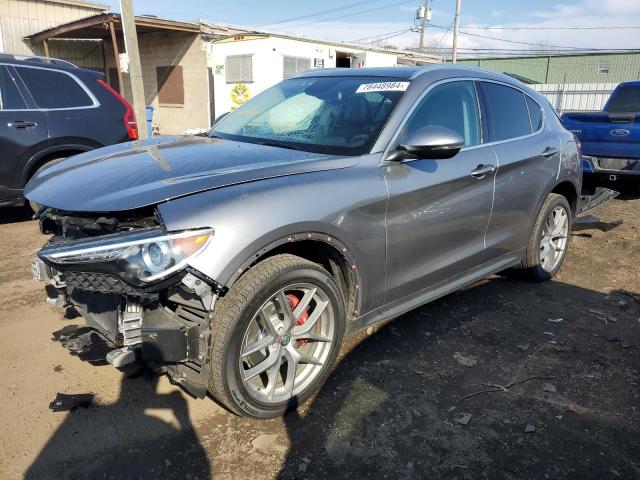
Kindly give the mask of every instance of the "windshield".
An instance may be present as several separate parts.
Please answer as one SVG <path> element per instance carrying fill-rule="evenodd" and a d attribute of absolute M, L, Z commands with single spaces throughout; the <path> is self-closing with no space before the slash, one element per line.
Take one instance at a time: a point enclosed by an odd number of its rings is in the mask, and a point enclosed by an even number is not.
<path fill-rule="evenodd" d="M 618 87 L 607 106 L 607 111 L 610 113 L 636 113 L 640 112 L 640 86 L 630 85 Z"/>
<path fill-rule="evenodd" d="M 396 78 L 338 77 L 288 79 L 262 93 L 222 119 L 208 135 L 232 140 L 292 148 L 313 152 L 343 155 L 360 155 L 368 152 L 395 106 L 410 83 Z"/>

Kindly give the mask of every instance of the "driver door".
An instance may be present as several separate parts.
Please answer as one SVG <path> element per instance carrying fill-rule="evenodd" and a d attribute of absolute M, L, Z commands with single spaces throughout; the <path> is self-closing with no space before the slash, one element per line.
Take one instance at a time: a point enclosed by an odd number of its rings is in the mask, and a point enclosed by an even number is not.
<path fill-rule="evenodd" d="M 481 264 L 484 250 L 484 238 L 490 218 L 492 207 L 495 171 L 479 175 L 488 166 L 497 167 L 497 160 L 492 148 L 483 146 L 479 104 L 474 81 L 460 80 L 437 85 L 427 93 L 412 112 L 399 137 L 398 144 L 411 132 L 428 125 L 444 126 L 460 134 L 465 141 L 463 149 L 452 158 L 441 160 L 421 159 L 387 162 L 382 167 L 388 187 L 389 199 L 387 218 L 387 254 L 386 268 L 387 290 L 385 304 L 447 281 Z"/>

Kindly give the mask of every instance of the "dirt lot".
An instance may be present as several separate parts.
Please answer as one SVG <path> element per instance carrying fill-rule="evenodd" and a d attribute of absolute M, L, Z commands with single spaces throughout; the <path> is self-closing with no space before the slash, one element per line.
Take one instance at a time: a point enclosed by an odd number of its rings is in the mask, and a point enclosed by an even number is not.
<path fill-rule="evenodd" d="M 630 191 L 593 212 L 606 220 L 624 219 L 624 225 L 608 233 L 591 230 L 574 234 L 569 257 L 555 282 L 532 284 L 496 277 L 414 311 L 370 334 L 349 341 L 331 378 L 314 400 L 281 420 L 251 421 L 230 414 L 210 400 L 193 400 L 162 378 L 124 374 L 103 363 L 99 355 L 71 356 L 52 335 L 82 319 L 65 318 L 63 311 L 45 303 L 43 287 L 29 279 L 28 259 L 44 240 L 24 211 L 0 211 L 0 373 L 4 382 L 0 404 L 0 478 L 8 478 L 246 478 L 514 478 L 640 478 L 640 193 Z M 93 406 L 68 413 L 54 413 L 47 408 L 57 393 L 94 393 Z"/>

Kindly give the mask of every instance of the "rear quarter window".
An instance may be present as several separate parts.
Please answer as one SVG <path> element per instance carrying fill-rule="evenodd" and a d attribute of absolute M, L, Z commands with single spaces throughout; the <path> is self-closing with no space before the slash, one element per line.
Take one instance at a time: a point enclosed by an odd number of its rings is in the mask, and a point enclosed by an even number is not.
<path fill-rule="evenodd" d="M 540 105 L 527 95 L 526 100 L 530 118 L 532 130 L 533 132 L 537 132 L 542 126 L 542 111 Z"/>
<path fill-rule="evenodd" d="M 480 82 L 489 114 L 488 119 L 491 131 L 492 141 L 500 141 L 527 135 L 532 132 L 528 108 L 525 102 L 525 95 L 520 91 L 514 88 L 499 84 L 486 82 Z"/>
<path fill-rule="evenodd" d="M 89 107 L 93 105 L 93 101 L 87 93 L 73 77 L 65 73 L 56 71 L 43 69 L 22 67 L 15 67 L 19 75 L 27 87 L 37 106 L 43 109 L 77 108 L 82 107 Z"/>

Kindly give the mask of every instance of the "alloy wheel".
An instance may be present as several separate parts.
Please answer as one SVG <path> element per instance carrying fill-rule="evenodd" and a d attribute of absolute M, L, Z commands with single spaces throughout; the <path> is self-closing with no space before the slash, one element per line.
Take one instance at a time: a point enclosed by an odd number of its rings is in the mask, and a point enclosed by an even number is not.
<path fill-rule="evenodd" d="M 242 340 L 238 362 L 241 381 L 249 394 L 255 399 L 266 404 L 274 404 L 286 401 L 302 392 L 311 385 L 321 372 L 330 353 L 336 330 L 335 319 L 335 310 L 326 292 L 318 286 L 308 283 L 296 283 L 281 289 L 261 306 L 254 315 L 245 332 Z"/>
<path fill-rule="evenodd" d="M 549 214 L 543 224 L 543 228 L 542 237 L 540 243 L 540 263 L 544 270 L 551 272 L 557 267 L 562 260 L 565 253 L 569 231 L 569 222 L 567 210 L 562 206 L 556 206 Z"/>

